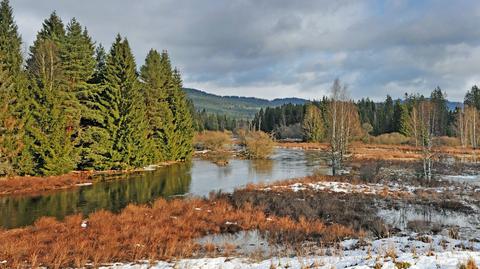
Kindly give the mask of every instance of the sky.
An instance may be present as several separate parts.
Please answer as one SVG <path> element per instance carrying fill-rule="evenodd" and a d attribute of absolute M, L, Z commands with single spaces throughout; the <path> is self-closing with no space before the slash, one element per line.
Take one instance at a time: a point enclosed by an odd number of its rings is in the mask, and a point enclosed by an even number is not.
<path fill-rule="evenodd" d="M 405 92 L 417 92 L 428 95 L 437 85 L 444 90 L 449 100 L 460 101 L 473 84 L 480 84 L 480 1 L 476 0 L 410 0 L 302 0 L 143 0 L 139 1 L 123 0 L 10 0 L 24 43 L 24 49 L 26 54 L 43 22 L 54 9 L 66 24 L 73 16 L 86 27 L 95 41 L 109 48 L 117 33 L 127 37 L 133 50 L 138 66 L 142 65 L 149 49 L 168 50 L 174 65 L 182 71 L 184 86 L 222 95 L 252 96 L 270 99 L 292 96 L 317 100 L 328 93 L 334 79 L 338 78 L 347 85 L 352 98 L 357 99 L 365 97 L 381 101 L 388 93 L 395 98 L 402 97 Z"/>

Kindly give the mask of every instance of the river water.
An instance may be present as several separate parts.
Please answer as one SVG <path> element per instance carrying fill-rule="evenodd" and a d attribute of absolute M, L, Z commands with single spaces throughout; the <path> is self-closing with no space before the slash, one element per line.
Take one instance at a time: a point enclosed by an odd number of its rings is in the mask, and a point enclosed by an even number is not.
<path fill-rule="evenodd" d="M 32 224 L 37 219 L 43 216 L 51 216 L 61 219 L 68 215 L 80 213 L 85 215 L 103 209 L 118 212 L 127 205 L 131 203 L 140 204 L 148 203 L 160 197 L 168 198 L 180 195 L 206 196 L 213 191 L 230 192 L 249 183 L 267 183 L 285 179 L 303 177 L 315 173 L 327 175 L 330 171 L 326 163 L 325 153 L 318 151 L 306 151 L 298 149 L 277 149 L 275 153 L 270 160 L 231 160 L 227 166 L 219 166 L 208 161 L 195 159 L 190 163 L 177 164 L 160 168 L 154 171 L 125 175 L 123 179 L 103 181 L 87 186 L 40 195 L 30 196 L 10 196 L 0 198 L 0 227 L 7 228 L 14 228 Z"/>

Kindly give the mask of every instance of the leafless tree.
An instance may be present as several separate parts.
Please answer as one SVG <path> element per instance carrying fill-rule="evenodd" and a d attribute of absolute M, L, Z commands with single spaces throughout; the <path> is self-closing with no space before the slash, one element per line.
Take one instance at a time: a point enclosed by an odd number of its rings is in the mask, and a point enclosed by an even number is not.
<path fill-rule="evenodd" d="M 478 130 L 480 126 L 480 113 L 475 107 L 471 106 L 465 106 L 458 114 L 456 119 L 457 135 L 459 138 L 462 146 L 465 147 L 478 148 L 479 140 L 478 134 Z"/>
<path fill-rule="evenodd" d="M 415 141 L 417 147 L 420 146 L 422 151 L 423 173 L 423 177 L 427 180 L 432 180 L 432 172 L 434 155 L 433 148 L 434 144 L 433 142 L 436 118 L 437 118 L 437 112 L 433 103 L 427 100 L 423 100 L 414 104 L 412 110 L 410 111 L 407 124 Z"/>
<path fill-rule="evenodd" d="M 330 153 L 332 165 L 332 174 L 336 175 L 339 168 L 340 170 L 343 166 L 345 155 L 347 154 L 351 139 L 360 129 L 360 124 L 357 110 L 355 105 L 348 97 L 347 86 L 341 84 L 340 80 L 336 79 L 331 88 L 331 95 L 329 101 L 327 127 L 328 125 L 328 135 L 330 146 Z"/>

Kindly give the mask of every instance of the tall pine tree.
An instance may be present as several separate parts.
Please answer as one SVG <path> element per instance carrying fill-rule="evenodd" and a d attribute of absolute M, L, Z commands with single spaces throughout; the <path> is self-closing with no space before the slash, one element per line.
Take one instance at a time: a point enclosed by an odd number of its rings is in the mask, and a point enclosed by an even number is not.
<path fill-rule="evenodd" d="M 13 174 L 19 165 L 19 155 L 24 147 L 24 132 L 23 128 L 24 124 L 24 115 L 29 112 L 26 108 L 26 98 L 28 97 L 25 91 L 26 86 L 25 81 L 25 77 L 22 71 L 21 39 L 18 32 L 18 28 L 13 17 L 13 12 L 8 0 L 3 0 L 0 4 L 0 175 L 8 175 Z"/>
<path fill-rule="evenodd" d="M 92 108 L 97 110 L 103 116 L 97 119 L 93 137 L 98 139 L 97 143 L 99 147 L 93 147 L 90 156 L 91 162 L 94 168 L 111 169 L 124 169 L 146 165 L 149 161 L 151 147 L 147 139 L 148 131 L 144 113 L 145 109 L 144 99 L 140 89 L 136 71 L 135 61 L 130 48 L 128 41 L 122 38 L 118 35 L 111 49 L 106 61 L 106 68 L 104 84 L 101 91 L 93 95 Z"/>
<path fill-rule="evenodd" d="M 169 141 L 174 135 L 174 120 L 172 111 L 169 104 L 169 97 L 168 93 L 172 75 L 171 68 L 168 58 L 162 60 L 162 56 L 157 51 L 152 49 L 149 52 L 145 60 L 145 64 L 141 68 L 140 76 L 143 83 L 143 89 L 146 107 L 146 116 L 149 128 L 149 139 L 153 140 L 154 147 L 152 151 L 152 160 L 155 162 L 166 161 L 169 157 Z"/>
<path fill-rule="evenodd" d="M 33 45 L 30 49 L 30 57 L 27 62 L 27 69 L 31 82 L 29 88 L 30 101 L 29 108 L 30 113 L 27 117 L 25 125 L 26 137 L 26 152 L 22 152 L 23 162 L 32 163 L 31 167 L 25 166 L 22 173 L 48 175 L 65 173 L 74 169 L 77 161 L 77 155 L 74 147 L 72 123 L 67 108 L 71 98 L 65 89 L 65 69 L 61 58 L 65 43 L 65 31 L 62 21 L 54 12 L 44 23 Z M 31 158 L 31 162 L 27 161 L 27 157 Z"/>
<path fill-rule="evenodd" d="M 183 83 L 179 72 L 176 68 L 173 73 L 173 87 L 170 92 L 171 94 L 171 102 L 170 106 L 174 119 L 174 125 L 175 125 L 173 145 L 170 157 L 171 160 L 185 160 L 191 157 L 194 132 L 193 125 L 193 119 L 189 107 L 187 98 L 185 93 L 183 90 Z"/>

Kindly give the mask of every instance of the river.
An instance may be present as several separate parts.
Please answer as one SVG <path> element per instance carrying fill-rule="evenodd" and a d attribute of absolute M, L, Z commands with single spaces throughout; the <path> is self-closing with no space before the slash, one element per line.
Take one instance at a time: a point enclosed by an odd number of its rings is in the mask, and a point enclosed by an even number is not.
<path fill-rule="evenodd" d="M 227 166 L 219 166 L 208 161 L 195 159 L 191 162 L 162 167 L 154 171 L 125 175 L 122 179 L 101 181 L 89 186 L 85 186 L 46 194 L 29 196 L 9 196 L 0 198 L 0 226 L 4 228 L 13 228 L 29 225 L 42 216 L 50 216 L 62 219 L 68 215 L 80 213 L 86 215 L 101 209 L 118 212 L 128 204 L 145 204 L 151 202 L 160 197 L 168 198 L 178 196 L 190 195 L 195 196 L 204 196 L 217 191 L 230 192 L 249 183 L 273 182 L 281 180 L 306 176 L 315 173 L 326 174 L 330 172 L 325 160 L 325 155 L 320 151 L 306 151 L 298 149 L 282 149 L 278 148 L 270 160 L 248 160 L 232 159 Z"/>

